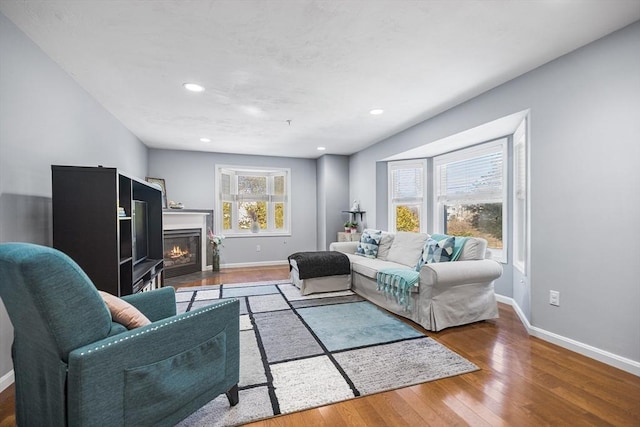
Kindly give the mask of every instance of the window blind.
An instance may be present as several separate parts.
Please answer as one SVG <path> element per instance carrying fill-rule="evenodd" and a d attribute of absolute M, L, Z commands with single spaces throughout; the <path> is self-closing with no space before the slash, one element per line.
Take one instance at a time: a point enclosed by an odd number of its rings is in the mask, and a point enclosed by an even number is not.
<path fill-rule="evenodd" d="M 438 192 L 438 201 L 449 203 L 463 203 L 467 201 L 486 202 L 501 202 L 503 197 L 503 151 L 496 151 L 490 153 L 462 160 L 443 163 L 438 166 L 439 181 Z"/>
<path fill-rule="evenodd" d="M 423 168 L 421 167 L 405 167 L 392 169 L 392 201 L 412 199 L 422 199 L 423 195 Z"/>
<path fill-rule="evenodd" d="M 516 166 L 516 172 L 515 176 L 516 184 L 516 197 L 522 200 L 526 199 L 526 147 L 524 141 L 522 141 L 515 146 Z"/>

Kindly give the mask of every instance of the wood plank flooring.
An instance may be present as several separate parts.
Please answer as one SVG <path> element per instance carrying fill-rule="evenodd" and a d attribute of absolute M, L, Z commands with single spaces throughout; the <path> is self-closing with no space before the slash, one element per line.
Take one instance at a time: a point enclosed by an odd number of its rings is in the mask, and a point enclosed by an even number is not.
<path fill-rule="evenodd" d="M 248 424 L 252 427 L 323 426 L 512 426 L 640 426 L 640 378 L 528 335 L 511 306 L 499 304 L 500 319 L 447 329 L 438 333 L 423 330 L 426 334 L 468 359 L 480 367 L 480 371 L 374 395 Z M 197 274 L 193 277 L 167 279 L 166 284 L 177 287 L 283 279 L 288 277 L 288 266 L 281 265 L 271 267 L 226 269 L 218 273 Z M 12 386 L 0 394 L 0 427 L 15 426 L 14 409 L 14 390 Z"/>

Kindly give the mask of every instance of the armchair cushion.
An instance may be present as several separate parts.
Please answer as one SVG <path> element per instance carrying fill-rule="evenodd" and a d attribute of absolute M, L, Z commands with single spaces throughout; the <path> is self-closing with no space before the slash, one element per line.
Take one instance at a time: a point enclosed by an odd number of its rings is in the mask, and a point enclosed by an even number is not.
<path fill-rule="evenodd" d="M 114 321 L 123 325 L 128 329 L 133 329 L 150 324 L 151 322 L 147 317 L 131 304 L 122 299 L 103 291 L 98 291 L 110 312 Z"/>

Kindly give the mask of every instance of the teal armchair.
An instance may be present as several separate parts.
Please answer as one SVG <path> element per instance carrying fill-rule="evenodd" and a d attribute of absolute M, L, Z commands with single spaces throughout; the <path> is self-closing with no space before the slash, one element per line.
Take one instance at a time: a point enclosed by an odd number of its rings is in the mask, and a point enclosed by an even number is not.
<path fill-rule="evenodd" d="M 151 320 L 151 325 L 129 330 L 112 321 L 110 313 L 90 279 L 72 259 L 56 249 L 25 243 L 0 243 L 0 295 L 14 327 L 13 357 L 16 395 L 16 421 L 19 426 L 146 426 L 172 426 L 220 394 L 226 393 L 231 405 L 238 403 L 239 357 L 239 302 L 234 299 L 176 315 L 175 292 L 169 287 L 124 297 Z"/>

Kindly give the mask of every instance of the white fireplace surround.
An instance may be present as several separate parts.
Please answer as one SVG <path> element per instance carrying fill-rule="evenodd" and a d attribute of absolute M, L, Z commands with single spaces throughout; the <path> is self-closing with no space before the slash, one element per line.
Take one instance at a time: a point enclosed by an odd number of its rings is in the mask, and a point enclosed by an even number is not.
<path fill-rule="evenodd" d="M 163 214 L 163 230 L 200 229 L 201 231 L 201 270 L 204 271 L 212 267 L 207 267 L 207 262 L 206 258 L 207 250 L 207 217 L 210 213 L 198 212 L 165 212 Z"/>

